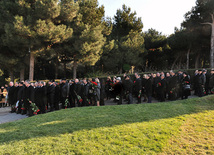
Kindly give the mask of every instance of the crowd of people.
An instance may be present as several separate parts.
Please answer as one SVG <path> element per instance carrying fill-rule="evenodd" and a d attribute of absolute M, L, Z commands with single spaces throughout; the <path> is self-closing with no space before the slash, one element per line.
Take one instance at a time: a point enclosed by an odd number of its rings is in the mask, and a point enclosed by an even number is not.
<path fill-rule="evenodd" d="M 111 99 L 119 105 L 125 102 L 128 104 L 133 104 L 134 100 L 138 104 L 145 102 L 151 103 L 153 98 L 161 102 L 166 100 L 187 99 L 191 95 L 191 91 L 194 90 L 194 95 L 201 97 L 205 95 L 212 94 L 214 93 L 214 70 L 212 70 L 208 73 L 206 69 L 202 70 L 196 70 L 194 75 L 190 76 L 185 72 L 180 71 L 176 72 L 171 71 L 166 73 L 163 72 L 159 73 L 143 74 L 142 77 L 136 72 L 133 80 L 129 75 L 124 74 L 124 77 L 107 77 L 107 79 L 102 79 L 101 82 L 98 78 L 92 79 L 81 79 L 83 80 L 75 79 L 73 80 L 61 79 L 59 83 L 51 80 L 47 83 L 43 81 L 32 83 L 28 80 L 20 82 L 10 82 L 9 86 L 1 87 L 0 94 L 1 98 L 5 98 L 4 106 L 11 106 L 11 112 L 17 112 L 15 113 L 31 116 L 61 109 L 86 106 L 97 106 L 104 105 L 104 102 Z"/>

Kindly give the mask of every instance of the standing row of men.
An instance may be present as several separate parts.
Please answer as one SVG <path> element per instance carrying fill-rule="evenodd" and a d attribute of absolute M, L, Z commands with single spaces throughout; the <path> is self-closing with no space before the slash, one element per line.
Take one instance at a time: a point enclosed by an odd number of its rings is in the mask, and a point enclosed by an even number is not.
<path fill-rule="evenodd" d="M 99 79 L 97 78 L 94 80 L 86 81 L 88 80 L 84 79 L 80 83 L 78 79 L 76 79 L 73 81 L 67 81 L 66 79 L 62 79 L 59 85 L 53 81 L 49 81 L 47 85 L 42 81 L 34 83 L 30 83 L 29 81 L 22 82 L 13 84 L 13 82 L 10 82 L 8 91 L 9 105 L 11 105 L 11 112 L 15 112 L 23 114 L 27 114 L 29 116 L 39 113 L 45 113 L 49 111 L 59 110 L 61 108 L 66 109 L 64 108 L 69 108 L 77 106 L 84 106 L 95 105 L 100 106 L 100 86 Z"/>
<path fill-rule="evenodd" d="M 196 70 L 195 75 L 191 77 L 185 72 L 179 71 L 176 73 L 171 70 L 170 72 L 164 73 L 163 72 L 154 74 L 153 73 L 149 74 L 144 74 L 142 79 L 138 73 L 135 73 L 135 79 L 133 83 L 129 76 L 124 75 L 123 81 L 119 77 L 112 80 L 108 76 L 106 84 L 106 89 L 107 99 L 112 93 L 118 101 L 118 104 L 122 104 L 122 99 L 127 99 L 129 105 L 133 103 L 133 96 L 136 97 L 137 103 L 141 103 L 141 98 L 144 98 L 143 102 L 147 101 L 151 104 L 153 98 L 161 102 L 165 101 L 166 99 L 171 100 L 175 100 L 180 98 L 183 99 L 187 99 L 191 95 L 191 91 L 195 90 L 194 91 L 197 96 L 201 97 L 205 95 L 214 93 L 214 69 L 209 73 L 205 70 Z"/>
<path fill-rule="evenodd" d="M 116 77 L 112 80 L 109 76 L 106 81 L 100 82 L 98 78 L 94 79 L 84 79 L 80 81 L 78 79 L 67 81 L 66 79 L 62 79 L 59 84 L 51 80 L 47 85 L 42 80 L 33 84 L 28 81 L 17 83 L 10 82 L 8 92 L 9 103 L 12 107 L 11 112 L 15 112 L 31 116 L 38 113 L 45 113 L 49 111 L 59 110 L 61 108 L 65 109 L 66 108 L 95 105 L 99 106 L 104 104 L 104 98 L 109 99 L 113 97 L 118 104 L 122 104 L 125 99 L 129 105 L 135 101 L 135 97 L 137 103 L 141 103 L 143 97 L 143 102 L 151 103 L 153 98 L 161 102 L 165 101 L 166 99 L 171 100 L 175 100 L 179 98 L 186 99 L 191 95 L 190 91 L 195 89 L 195 95 L 202 96 L 206 94 L 214 93 L 214 70 L 211 70 L 209 75 L 206 70 L 198 70 L 192 78 L 187 73 L 180 71 L 176 73 L 172 71 L 168 72 L 168 73 L 144 74 L 142 79 L 138 73 L 135 74 L 135 80 L 131 80 L 130 76 L 126 75 L 121 79 L 121 77 Z M 35 105 L 39 109 L 35 111 Z"/>

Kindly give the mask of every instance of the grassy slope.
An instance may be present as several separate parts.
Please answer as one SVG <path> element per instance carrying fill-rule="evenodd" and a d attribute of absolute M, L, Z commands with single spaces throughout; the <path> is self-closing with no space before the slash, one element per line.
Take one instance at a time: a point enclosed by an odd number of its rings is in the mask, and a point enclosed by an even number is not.
<path fill-rule="evenodd" d="M 214 148 L 212 144 L 214 143 L 214 96 L 208 96 L 203 98 L 196 98 L 187 100 L 163 103 L 156 103 L 150 104 L 110 106 L 100 107 L 89 107 L 68 109 L 42 115 L 35 116 L 30 118 L 0 125 L 0 154 L 10 153 L 11 154 L 158 154 L 156 153 L 164 154 L 179 153 L 177 154 L 196 153 L 207 153 L 214 154 Z"/>

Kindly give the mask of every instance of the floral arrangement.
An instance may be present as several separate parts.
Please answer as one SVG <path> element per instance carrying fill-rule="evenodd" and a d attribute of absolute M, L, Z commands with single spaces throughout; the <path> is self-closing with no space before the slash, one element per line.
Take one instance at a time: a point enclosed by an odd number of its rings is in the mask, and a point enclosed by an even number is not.
<path fill-rule="evenodd" d="M 212 94 L 214 94 L 214 88 L 212 88 L 211 91 Z"/>
<path fill-rule="evenodd" d="M 160 81 L 157 85 L 157 87 L 160 87 L 161 85 Z"/>
<path fill-rule="evenodd" d="M 83 98 L 82 100 L 81 96 L 77 95 L 77 98 L 81 104 L 83 102 Z"/>
<path fill-rule="evenodd" d="M 26 110 L 25 106 L 24 108 L 24 103 L 22 103 L 21 111 L 22 110 Z"/>
<path fill-rule="evenodd" d="M 68 97 L 65 101 L 65 108 L 66 110 L 69 103 Z"/>
<path fill-rule="evenodd" d="M 171 89 L 170 94 L 173 94 L 175 92 L 176 88 L 172 88 L 172 91 Z"/>
<path fill-rule="evenodd" d="M 89 99 L 87 99 L 88 104 L 90 105 L 91 104 Z"/>
<path fill-rule="evenodd" d="M 203 90 L 203 92 L 206 96 L 206 91 L 204 87 Z"/>
<path fill-rule="evenodd" d="M 91 80 L 92 87 L 96 88 L 98 85 L 96 82 L 92 81 Z"/>
<path fill-rule="evenodd" d="M 31 102 L 31 106 L 32 108 L 33 114 L 37 115 L 37 114 L 40 110 L 39 109 L 36 105 L 35 103 Z"/>
<path fill-rule="evenodd" d="M 141 91 L 139 91 L 138 98 L 142 97 L 141 96 Z"/>

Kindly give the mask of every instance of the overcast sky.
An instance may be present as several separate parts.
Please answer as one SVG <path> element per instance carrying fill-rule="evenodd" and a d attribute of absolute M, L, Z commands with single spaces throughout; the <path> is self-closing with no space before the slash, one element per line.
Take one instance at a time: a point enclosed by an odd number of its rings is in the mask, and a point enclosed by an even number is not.
<path fill-rule="evenodd" d="M 141 17 L 144 26 L 143 31 L 147 31 L 148 29 L 152 28 L 160 32 L 165 35 L 169 35 L 173 33 L 174 33 L 174 28 L 176 27 L 180 28 L 180 25 L 184 19 L 184 15 L 189 11 L 197 4 L 195 4 L 196 0 L 98 0 L 99 4 L 100 5 L 104 5 L 105 7 L 105 16 L 112 17 L 116 14 L 116 10 L 118 9 L 122 9 L 122 5 L 124 4 L 129 7 L 131 8 L 132 12 L 136 11 L 137 15 L 137 17 Z"/>

